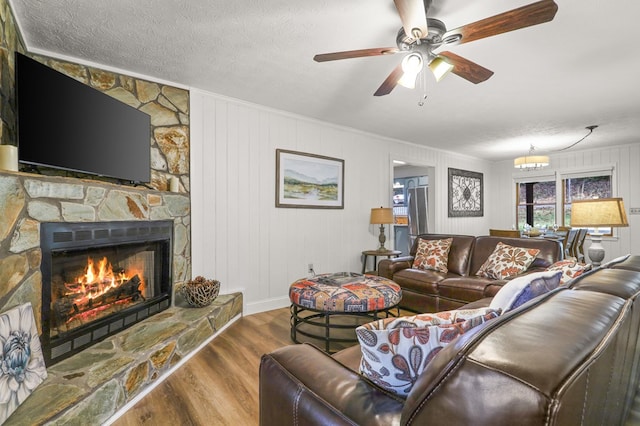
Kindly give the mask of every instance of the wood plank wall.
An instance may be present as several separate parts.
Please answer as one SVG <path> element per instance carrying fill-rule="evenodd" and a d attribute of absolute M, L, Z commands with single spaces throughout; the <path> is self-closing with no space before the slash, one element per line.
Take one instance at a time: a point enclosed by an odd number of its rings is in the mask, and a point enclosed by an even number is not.
<path fill-rule="evenodd" d="M 402 159 L 418 165 L 435 167 L 435 175 L 432 183 L 435 187 L 435 232 L 475 235 L 486 235 L 489 228 L 510 227 L 514 222 L 515 187 L 513 183 L 514 171 L 511 160 L 494 163 L 374 135 L 193 89 L 191 93 L 191 161 L 193 275 L 203 275 L 221 280 L 223 292 L 243 291 L 247 315 L 288 305 L 288 288 L 291 282 L 307 274 L 307 264 L 313 262 L 316 272 L 357 271 L 361 269 L 360 251 L 377 247 L 378 228 L 368 224 L 371 207 L 391 205 L 392 159 Z M 275 151 L 277 147 L 345 159 L 345 210 L 275 208 Z M 564 171 L 614 163 L 616 168 L 617 195 L 624 197 L 626 207 L 640 207 L 640 193 L 632 182 L 640 182 L 640 143 L 597 150 L 579 150 L 551 156 L 553 170 Z M 485 216 L 478 218 L 449 218 L 447 211 L 447 167 L 452 167 L 484 173 L 485 185 Z M 630 228 L 619 229 L 617 238 L 604 241 L 608 260 L 624 253 L 640 253 L 639 216 L 629 215 Z M 393 243 L 389 237 L 387 247 Z"/>
<path fill-rule="evenodd" d="M 288 287 L 294 280 L 307 275 L 307 263 L 313 263 L 316 272 L 361 271 L 361 251 L 377 247 L 378 226 L 368 225 L 371 207 L 391 205 L 392 159 L 403 159 L 415 164 L 435 167 L 435 232 L 485 235 L 490 225 L 485 203 L 485 217 L 475 218 L 447 218 L 447 167 L 454 167 L 489 174 L 491 163 L 464 156 L 390 139 L 207 93 L 193 90 L 191 94 L 191 136 L 192 238 L 193 275 L 203 275 L 221 280 L 221 292 L 244 291 L 245 313 L 253 313 L 288 305 Z M 275 208 L 275 152 L 277 148 L 306 152 L 345 159 L 345 210 Z M 387 246 L 393 243 L 389 237 Z"/>

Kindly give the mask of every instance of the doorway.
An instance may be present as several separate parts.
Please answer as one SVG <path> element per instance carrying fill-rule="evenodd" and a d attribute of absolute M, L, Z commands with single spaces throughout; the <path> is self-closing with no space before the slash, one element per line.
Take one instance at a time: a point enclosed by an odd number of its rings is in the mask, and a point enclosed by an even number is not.
<path fill-rule="evenodd" d="M 408 255 L 417 235 L 429 232 L 434 232 L 435 226 L 434 188 L 435 172 L 435 167 L 402 160 L 394 159 L 393 164 L 392 195 L 394 218 L 394 249 L 401 251 L 403 256 Z"/>

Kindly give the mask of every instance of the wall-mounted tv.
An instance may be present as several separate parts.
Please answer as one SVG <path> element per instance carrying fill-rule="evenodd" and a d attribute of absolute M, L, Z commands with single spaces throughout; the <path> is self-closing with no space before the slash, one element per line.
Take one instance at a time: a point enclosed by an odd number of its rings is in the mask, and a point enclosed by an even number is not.
<path fill-rule="evenodd" d="M 150 119 L 149 115 L 34 60 L 16 52 L 16 81 L 18 156 L 21 163 L 55 168 L 114 178 L 132 183 L 150 183 Z"/>

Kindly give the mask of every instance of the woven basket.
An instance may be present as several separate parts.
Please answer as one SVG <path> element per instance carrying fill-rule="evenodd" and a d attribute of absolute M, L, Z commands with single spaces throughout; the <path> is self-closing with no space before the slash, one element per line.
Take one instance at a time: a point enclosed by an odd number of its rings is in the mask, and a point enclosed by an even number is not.
<path fill-rule="evenodd" d="M 208 280 L 201 276 L 198 276 L 193 280 L 186 282 L 181 288 L 181 293 L 189 305 L 196 307 L 203 307 L 212 303 L 219 294 L 220 282 L 216 280 Z"/>

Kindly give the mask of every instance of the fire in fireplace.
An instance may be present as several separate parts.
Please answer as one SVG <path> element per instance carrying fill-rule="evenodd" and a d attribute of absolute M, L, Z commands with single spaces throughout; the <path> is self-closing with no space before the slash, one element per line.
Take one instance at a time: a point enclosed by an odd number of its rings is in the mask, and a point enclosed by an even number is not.
<path fill-rule="evenodd" d="M 171 277 L 173 221 L 157 221 L 149 222 L 127 221 L 121 222 L 78 223 L 45 223 L 41 225 L 42 268 L 43 278 L 42 301 L 43 350 L 46 362 L 50 365 L 76 353 L 109 336 L 169 307 L 171 303 Z"/>
<path fill-rule="evenodd" d="M 56 333 L 65 333 L 86 323 L 114 312 L 118 312 L 135 303 L 146 300 L 144 278 L 148 269 L 142 265 L 131 268 L 117 267 L 115 273 L 106 255 L 96 264 L 91 256 L 87 259 L 86 266 L 81 274 L 70 272 L 77 268 L 68 266 L 65 262 L 54 262 L 59 267 L 64 263 L 58 274 L 54 273 L 52 280 L 51 326 L 52 330 L 52 337 Z M 70 276 L 78 278 L 66 278 Z"/>

